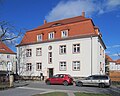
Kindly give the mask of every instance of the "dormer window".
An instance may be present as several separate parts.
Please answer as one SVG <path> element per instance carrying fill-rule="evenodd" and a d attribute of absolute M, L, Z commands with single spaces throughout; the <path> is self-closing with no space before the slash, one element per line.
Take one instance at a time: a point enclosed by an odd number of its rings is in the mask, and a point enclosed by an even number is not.
<path fill-rule="evenodd" d="M 68 30 L 62 30 L 61 33 L 61 37 L 62 37 L 65 38 L 63 37 L 68 37 Z"/>
<path fill-rule="evenodd" d="M 38 35 L 37 34 L 37 39 L 38 43 L 40 41 L 42 41 L 42 34 Z"/>
<path fill-rule="evenodd" d="M 54 39 L 54 32 L 52 32 L 48 34 L 48 38 L 49 40 Z"/>

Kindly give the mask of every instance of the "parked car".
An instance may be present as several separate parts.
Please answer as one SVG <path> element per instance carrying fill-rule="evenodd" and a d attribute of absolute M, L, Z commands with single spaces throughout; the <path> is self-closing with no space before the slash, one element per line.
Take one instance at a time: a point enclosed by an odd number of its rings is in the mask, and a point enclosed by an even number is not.
<path fill-rule="evenodd" d="M 79 80 L 75 81 L 76 86 L 90 85 L 95 86 L 100 86 L 98 87 L 103 88 L 107 86 L 110 87 L 111 83 L 111 81 L 109 77 L 110 76 L 104 75 L 92 75 L 90 76 L 89 76 L 86 78 L 82 80 Z"/>
<path fill-rule="evenodd" d="M 47 85 L 54 84 L 62 84 L 66 86 L 70 85 L 68 84 L 73 84 L 73 78 L 68 74 L 57 74 L 52 77 L 46 79 L 45 82 Z"/>

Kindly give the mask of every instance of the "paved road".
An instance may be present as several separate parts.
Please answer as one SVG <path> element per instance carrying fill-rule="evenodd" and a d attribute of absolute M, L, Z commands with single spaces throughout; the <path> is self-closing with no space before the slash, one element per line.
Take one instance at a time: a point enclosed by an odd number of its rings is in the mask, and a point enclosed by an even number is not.
<path fill-rule="evenodd" d="M 69 86 L 57 85 L 46 85 L 44 82 L 40 81 L 35 82 L 31 81 L 26 81 L 28 82 L 24 82 L 28 84 L 27 86 L 24 86 L 13 88 L 6 90 L 0 91 L 0 96 L 30 96 L 36 94 L 51 92 L 56 91 L 72 92 L 85 92 L 100 93 L 104 93 L 109 94 L 109 93 L 114 95 L 115 96 L 120 96 L 120 89 L 118 88 L 110 87 L 112 88 L 106 88 L 90 87 L 78 87 L 73 85 Z"/>

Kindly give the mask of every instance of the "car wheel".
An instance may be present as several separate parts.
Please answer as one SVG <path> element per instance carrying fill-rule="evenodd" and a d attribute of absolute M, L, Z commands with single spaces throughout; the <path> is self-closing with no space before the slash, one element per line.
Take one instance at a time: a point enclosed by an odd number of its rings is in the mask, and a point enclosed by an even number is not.
<path fill-rule="evenodd" d="M 68 82 L 66 81 L 63 82 L 64 86 L 68 86 Z"/>
<path fill-rule="evenodd" d="M 104 88 L 105 86 L 105 84 L 104 83 L 100 83 L 99 86 L 99 88 Z"/>
<path fill-rule="evenodd" d="M 83 83 L 82 82 L 78 82 L 77 86 L 82 87 Z"/>
<path fill-rule="evenodd" d="M 46 81 L 46 84 L 49 85 L 50 85 L 50 81 Z"/>

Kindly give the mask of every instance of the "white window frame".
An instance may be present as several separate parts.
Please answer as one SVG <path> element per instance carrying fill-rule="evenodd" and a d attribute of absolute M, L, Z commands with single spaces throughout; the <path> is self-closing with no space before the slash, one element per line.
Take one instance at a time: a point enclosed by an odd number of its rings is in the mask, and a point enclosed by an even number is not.
<path fill-rule="evenodd" d="M 52 52 L 48 52 L 48 63 L 51 64 L 52 62 Z"/>
<path fill-rule="evenodd" d="M 60 45 L 59 51 L 60 49 L 59 53 L 60 51 L 60 54 L 66 54 L 66 45 Z"/>
<path fill-rule="evenodd" d="M 26 49 L 26 57 L 31 57 L 32 55 L 32 49 Z"/>
<path fill-rule="evenodd" d="M 80 53 L 80 43 L 76 44 L 73 44 L 73 53 Z"/>
<path fill-rule="evenodd" d="M 73 71 L 79 71 L 80 69 L 80 61 L 73 61 L 73 66 L 72 64 L 73 68 L 72 67 Z"/>
<path fill-rule="evenodd" d="M 40 62 L 36 63 L 36 69 L 37 71 L 41 71 L 42 69 L 42 64 L 43 63 Z"/>
<path fill-rule="evenodd" d="M 36 48 L 36 56 L 42 56 L 42 48 Z"/>
<path fill-rule="evenodd" d="M 66 71 L 67 67 L 67 65 L 65 61 L 63 61 L 59 63 L 59 67 L 60 71 Z"/>
<path fill-rule="evenodd" d="M 38 34 L 40 35 L 37 35 L 37 39 L 38 43 L 40 41 L 42 41 L 42 34 Z"/>
<path fill-rule="evenodd" d="M 64 38 L 64 37 L 68 37 L 68 30 L 62 30 L 61 33 L 61 37 Z"/>
<path fill-rule="evenodd" d="M 48 35 L 48 38 L 49 40 L 54 39 L 54 32 L 50 32 Z"/>
<path fill-rule="evenodd" d="M 32 63 L 26 63 L 26 71 L 32 71 Z"/>

